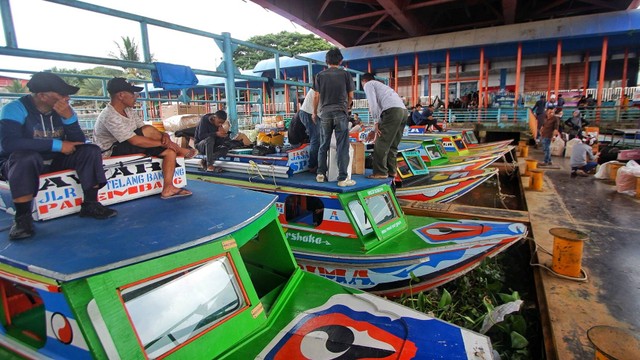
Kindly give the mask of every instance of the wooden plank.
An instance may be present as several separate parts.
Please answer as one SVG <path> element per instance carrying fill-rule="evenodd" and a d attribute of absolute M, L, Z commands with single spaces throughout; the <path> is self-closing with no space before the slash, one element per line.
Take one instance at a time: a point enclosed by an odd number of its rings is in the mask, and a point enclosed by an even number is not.
<path fill-rule="evenodd" d="M 399 203 L 405 213 L 409 215 L 425 216 L 443 218 L 476 219 L 481 219 L 512 222 L 530 223 L 529 213 L 526 211 L 491 208 L 465 205 L 434 203 L 418 201 L 412 201 L 399 199 Z"/>

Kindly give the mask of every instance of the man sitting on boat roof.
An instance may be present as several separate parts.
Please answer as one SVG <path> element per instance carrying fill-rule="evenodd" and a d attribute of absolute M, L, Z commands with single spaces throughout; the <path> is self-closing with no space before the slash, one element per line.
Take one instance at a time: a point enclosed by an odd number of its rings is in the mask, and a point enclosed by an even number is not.
<path fill-rule="evenodd" d="M 194 140 L 196 148 L 201 153 L 206 155 L 206 166 L 202 166 L 208 171 L 219 171 L 213 165 L 216 159 L 224 155 L 231 149 L 246 146 L 250 146 L 251 142 L 245 134 L 240 133 L 232 139 L 229 134 L 230 124 L 227 119 L 227 114 L 224 110 L 219 110 L 214 113 L 210 113 L 203 115 L 195 131 Z"/>
<path fill-rule="evenodd" d="M 80 88 L 68 84 L 58 76 L 52 73 L 42 72 L 33 75 L 27 86 L 32 93 L 24 96 L 4 106 L 0 114 L 0 172 L 3 178 L 8 180 L 16 212 L 13 224 L 9 233 L 9 239 L 20 239 L 30 237 L 35 233 L 32 221 L 32 201 L 39 189 L 39 176 L 43 173 L 71 169 L 76 171 L 83 189 L 84 201 L 81 207 L 80 216 L 104 219 L 115 216 L 117 212 L 100 204 L 97 199 L 98 190 L 106 184 L 106 180 L 99 148 L 92 144 L 86 144 L 86 138 L 78 123 L 77 115 L 69 104 L 69 95 L 76 93 Z"/>
<path fill-rule="evenodd" d="M 151 125 L 145 125 L 142 119 L 133 108 L 137 102 L 138 93 L 144 89 L 131 84 L 123 78 L 115 77 L 106 84 L 111 100 L 98 116 L 94 129 L 94 135 L 95 141 L 103 151 L 104 157 L 142 153 L 148 156 L 158 156 L 163 158 L 162 170 L 163 176 L 163 186 L 161 194 L 162 199 L 177 197 L 188 196 L 192 194 L 189 190 L 174 186 L 173 181 L 177 156 L 183 156 L 189 159 L 197 154 L 196 150 L 182 148 L 171 140 L 168 134 L 161 132 Z"/>

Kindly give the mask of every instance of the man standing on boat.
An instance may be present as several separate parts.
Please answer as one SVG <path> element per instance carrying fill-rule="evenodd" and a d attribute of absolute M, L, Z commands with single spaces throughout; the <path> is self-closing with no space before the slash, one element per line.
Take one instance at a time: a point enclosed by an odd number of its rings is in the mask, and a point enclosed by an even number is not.
<path fill-rule="evenodd" d="M 357 183 L 348 177 L 349 155 L 349 128 L 348 113 L 353 100 L 354 84 L 351 75 L 345 70 L 340 67 L 343 57 L 339 49 L 333 48 L 326 53 L 326 62 L 329 67 L 317 74 L 314 83 L 314 89 L 316 93 L 314 97 L 312 118 L 316 119 L 318 113 L 321 113 L 320 138 L 320 144 L 318 156 L 317 182 L 325 182 L 328 169 L 327 158 L 332 134 L 335 130 L 338 173 L 338 187 L 352 186 Z"/>
<path fill-rule="evenodd" d="M 375 126 L 375 131 L 370 133 L 367 140 L 371 141 L 377 135 L 373 152 L 373 174 L 369 175 L 368 178 L 379 179 L 386 179 L 388 175 L 395 178 L 396 172 L 397 161 L 396 161 L 398 146 L 402 138 L 404 127 L 408 118 L 407 111 L 403 101 L 397 93 L 387 85 L 375 80 L 374 75 L 370 73 L 366 73 L 360 77 L 369 105 L 369 110 L 373 119 L 379 119 Z"/>
<path fill-rule="evenodd" d="M 187 196 L 193 194 L 188 190 L 174 186 L 173 181 L 177 156 L 182 156 L 190 158 L 196 155 L 195 149 L 188 149 L 182 148 L 171 140 L 168 134 L 161 132 L 150 125 L 145 125 L 142 119 L 133 109 L 138 98 L 138 94 L 143 88 L 130 84 L 123 78 L 116 77 L 108 81 L 107 88 L 110 95 L 110 102 L 102 111 L 98 117 L 94 129 L 94 135 L 95 141 L 102 149 L 104 157 L 142 153 L 148 156 L 157 156 L 163 158 L 162 170 L 163 176 L 163 186 L 161 194 L 162 199 Z"/>
<path fill-rule="evenodd" d="M 316 172 L 318 167 L 318 156 L 320 141 L 320 131 L 317 117 L 313 116 L 314 110 L 314 102 L 316 91 L 312 89 L 309 89 L 300 107 L 299 118 L 306 128 L 306 132 L 309 137 L 309 172 Z"/>
<path fill-rule="evenodd" d="M 69 103 L 69 95 L 76 93 L 80 88 L 68 84 L 54 73 L 42 72 L 33 75 L 27 86 L 32 93 L 4 106 L 0 114 L 0 171 L 2 178 L 8 181 L 16 213 L 9 235 L 12 240 L 30 237 L 35 233 L 32 221 L 32 203 L 39 190 L 39 176 L 44 173 L 70 169 L 74 169 L 78 175 L 83 192 L 84 201 L 81 207 L 80 216 L 104 219 L 115 216 L 117 212 L 102 205 L 97 199 L 98 190 L 107 183 L 99 147 L 86 143 L 86 138 L 79 125 L 77 116 Z"/>

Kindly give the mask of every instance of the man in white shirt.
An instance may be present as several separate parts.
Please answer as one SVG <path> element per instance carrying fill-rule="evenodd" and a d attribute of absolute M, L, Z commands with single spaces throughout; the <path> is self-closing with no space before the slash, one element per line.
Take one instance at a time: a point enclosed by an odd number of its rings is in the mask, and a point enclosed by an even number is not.
<path fill-rule="evenodd" d="M 317 171 L 318 163 L 318 153 L 320 142 L 320 135 L 318 125 L 318 119 L 312 117 L 314 107 L 313 103 L 315 94 L 315 90 L 309 89 L 300 108 L 299 117 L 306 129 L 306 132 L 309 137 L 309 172 L 315 173 Z"/>
<path fill-rule="evenodd" d="M 408 116 L 407 109 L 399 95 L 387 85 L 375 80 L 374 75 L 370 73 L 366 73 L 361 76 L 361 82 L 367 98 L 369 106 L 369 111 L 373 119 L 379 119 L 375 125 L 375 131 L 370 133 L 367 140 L 370 141 L 376 136 L 375 144 L 373 154 L 373 174 L 369 175 L 368 178 L 379 179 L 384 179 L 390 176 L 395 177 L 397 164 L 396 158 L 397 156 L 398 145 L 402 138 L 403 132 Z"/>
<path fill-rule="evenodd" d="M 163 158 L 162 172 L 164 180 L 161 195 L 162 199 L 187 196 L 192 194 L 189 190 L 174 186 L 173 181 L 177 156 L 192 157 L 197 153 L 194 149 L 190 150 L 183 148 L 172 142 L 168 134 L 162 133 L 150 125 L 145 125 L 142 119 L 133 109 L 137 100 L 138 94 L 143 88 L 130 84 L 123 78 L 116 77 L 108 81 L 107 88 L 111 99 L 109 104 L 103 109 L 97 119 L 94 130 L 94 139 L 103 152 L 103 156 L 112 156 L 142 153 L 148 156 L 157 156 Z"/>

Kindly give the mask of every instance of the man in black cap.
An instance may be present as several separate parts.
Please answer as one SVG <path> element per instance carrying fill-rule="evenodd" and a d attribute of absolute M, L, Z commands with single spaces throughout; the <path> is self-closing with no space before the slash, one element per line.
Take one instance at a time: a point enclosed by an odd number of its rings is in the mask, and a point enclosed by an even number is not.
<path fill-rule="evenodd" d="M 114 77 L 107 84 L 107 89 L 110 95 L 110 103 L 106 106 L 98 117 L 94 129 L 94 140 L 103 151 L 103 157 L 142 153 L 148 156 L 157 156 L 163 158 L 162 170 L 163 174 L 163 188 L 161 194 L 162 199 L 188 196 L 192 194 L 189 190 L 176 187 L 173 183 L 177 155 L 190 158 L 197 154 L 196 150 L 182 148 L 171 140 L 168 134 L 161 132 L 151 125 L 145 125 L 142 119 L 133 109 L 138 97 L 138 93 L 144 88 L 130 84 L 125 78 Z"/>
<path fill-rule="evenodd" d="M 9 239 L 20 239 L 29 237 L 34 234 L 32 219 L 32 201 L 39 189 L 39 177 L 42 173 L 73 169 L 77 172 L 83 191 L 84 201 L 81 207 L 80 216 L 104 219 L 115 216 L 117 212 L 104 206 L 97 201 L 97 192 L 106 182 L 100 150 L 96 145 L 85 144 L 86 138 L 78 123 L 77 115 L 69 104 L 69 95 L 76 93 L 80 88 L 68 84 L 54 73 L 42 72 L 33 75 L 27 86 L 31 93 L 4 106 L 0 114 L 0 175 L 8 181 L 16 212 L 14 222 L 9 234 Z"/>

